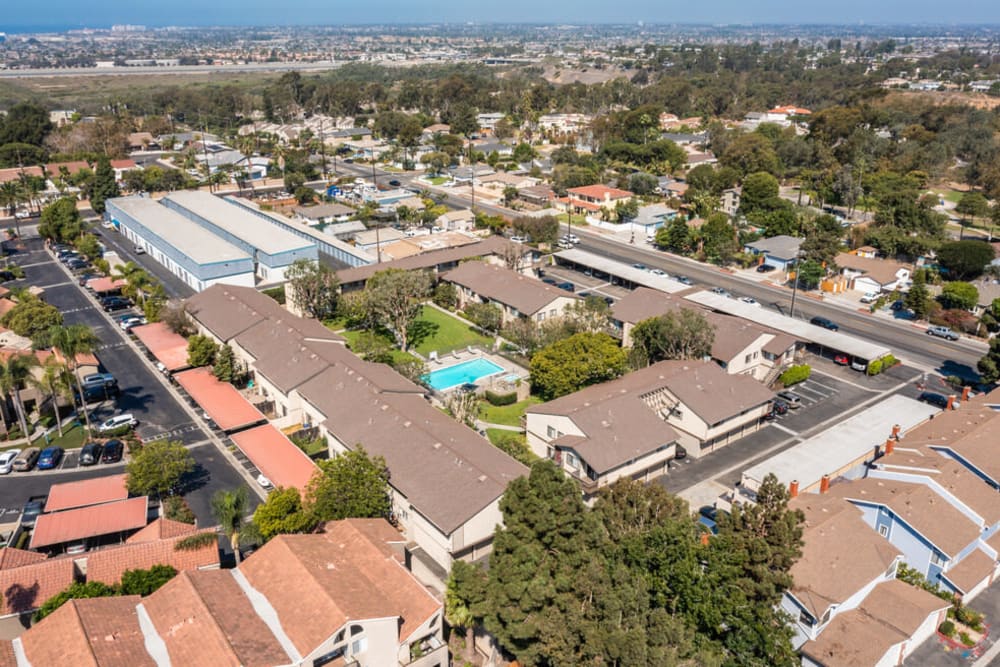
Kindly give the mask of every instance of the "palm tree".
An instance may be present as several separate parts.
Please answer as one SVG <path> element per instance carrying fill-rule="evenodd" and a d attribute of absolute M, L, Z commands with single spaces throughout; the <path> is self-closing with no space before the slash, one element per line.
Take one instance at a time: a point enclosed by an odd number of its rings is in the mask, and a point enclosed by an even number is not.
<path fill-rule="evenodd" d="M 22 434 L 27 437 L 29 433 L 20 392 L 31 375 L 31 369 L 38 364 L 37 358 L 30 354 L 12 354 L 0 363 L 0 391 L 13 402 Z"/>
<path fill-rule="evenodd" d="M 145 300 L 145 290 L 153 286 L 154 282 L 153 278 L 143 268 L 131 261 L 129 261 L 117 269 L 111 277 L 115 280 L 124 279 L 127 284 L 123 291 L 129 296 L 135 298 L 142 305 Z"/>
<path fill-rule="evenodd" d="M 79 355 L 92 353 L 101 342 L 92 329 L 82 324 L 74 324 L 68 326 L 62 325 L 52 326 L 48 332 L 50 345 L 61 354 L 76 384 L 81 401 L 81 410 L 84 416 L 86 427 L 90 429 L 89 415 L 83 402 L 84 393 L 81 380 L 77 372 Z"/>
<path fill-rule="evenodd" d="M 37 376 L 33 375 L 28 377 L 28 382 L 41 392 L 51 402 L 58 430 L 59 436 L 63 437 L 63 431 L 59 409 L 58 400 L 60 396 L 68 396 L 73 401 L 72 382 L 66 364 L 62 363 L 54 355 L 47 358 L 42 367 L 42 374 Z"/>
<path fill-rule="evenodd" d="M 235 554 L 236 564 L 240 563 L 240 536 L 244 528 L 244 517 L 248 509 L 248 496 L 246 487 L 242 486 L 230 491 L 220 490 L 215 493 L 211 500 L 212 511 L 218 521 L 223 532 L 229 540 Z"/>

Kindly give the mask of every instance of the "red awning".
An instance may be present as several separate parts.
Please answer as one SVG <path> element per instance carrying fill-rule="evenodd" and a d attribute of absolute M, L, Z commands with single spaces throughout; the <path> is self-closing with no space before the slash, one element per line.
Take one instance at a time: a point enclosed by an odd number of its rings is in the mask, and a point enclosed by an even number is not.
<path fill-rule="evenodd" d="M 133 327 L 132 331 L 137 337 L 166 369 L 171 372 L 185 368 L 189 365 L 187 359 L 187 340 L 182 336 L 173 332 L 165 323 L 159 322 Z"/>
<path fill-rule="evenodd" d="M 122 501 L 39 515 L 32 533 L 31 542 L 32 549 L 139 529 L 146 525 L 147 517 L 147 496 Z"/>
<path fill-rule="evenodd" d="M 265 420 L 265 416 L 230 384 L 219 381 L 208 368 L 198 368 L 182 372 L 174 376 L 177 381 L 220 428 L 226 432 L 254 424 Z"/>
<path fill-rule="evenodd" d="M 231 438 L 251 461 L 272 484 L 277 487 L 296 488 L 303 492 L 313 474 L 317 471 L 317 467 L 309 457 L 272 425 L 268 424 L 235 434 Z"/>
<path fill-rule="evenodd" d="M 114 475 L 52 485 L 45 506 L 45 512 L 52 512 L 124 500 L 128 497 L 125 474 Z"/>

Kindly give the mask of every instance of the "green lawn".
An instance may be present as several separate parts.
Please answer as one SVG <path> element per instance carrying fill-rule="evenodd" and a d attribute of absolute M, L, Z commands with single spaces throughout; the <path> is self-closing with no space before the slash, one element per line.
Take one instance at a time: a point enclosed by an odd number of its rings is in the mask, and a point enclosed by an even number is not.
<path fill-rule="evenodd" d="M 480 407 L 480 417 L 484 422 L 514 426 L 520 426 L 522 417 L 528 407 L 541 403 L 541 399 L 534 397 L 530 397 L 520 402 L 505 406 L 494 406 L 485 401 L 481 402 Z"/>
<path fill-rule="evenodd" d="M 437 351 L 439 355 L 472 345 L 488 349 L 492 346 L 493 340 L 477 332 L 461 321 L 432 307 L 424 306 L 422 313 L 410 329 L 411 346 L 423 356 L 427 357 L 431 351 Z"/>
<path fill-rule="evenodd" d="M 50 446 L 59 446 L 65 449 L 73 449 L 82 447 L 86 439 L 83 427 L 78 425 L 74 425 L 64 429 L 64 434 L 62 438 L 58 438 L 58 432 L 54 432 L 50 437 L 50 441 L 47 445 L 44 438 L 35 441 L 35 446 L 43 447 Z"/>
<path fill-rule="evenodd" d="M 410 354 L 393 347 L 394 341 L 386 334 L 376 334 L 384 340 L 389 349 L 392 364 L 397 364 L 401 362 L 415 360 L 414 356 Z M 357 341 L 365 331 L 363 330 L 346 330 L 339 333 L 346 339 L 349 346 L 352 350 L 355 349 Z"/>
<path fill-rule="evenodd" d="M 433 177 L 429 177 L 424 180 L 426 180 L 433 185 L 440 186 L 448 182 L 450 180 L 446 177 L 442 176 L 437 176 Z"/>
<path fill-rule="evenodd" d="M 487 437 L 494 446 L 503 451 L 522 463 L 529 466 L 538 458 L 527 445 L 525 435 L 499 429 L 486 429 L 486 433 Z"/>

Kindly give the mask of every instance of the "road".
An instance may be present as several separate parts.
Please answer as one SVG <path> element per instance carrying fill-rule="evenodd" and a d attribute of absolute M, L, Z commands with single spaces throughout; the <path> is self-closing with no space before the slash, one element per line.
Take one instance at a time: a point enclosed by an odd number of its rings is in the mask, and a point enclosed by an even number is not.
<path fill-rule="evenodd" d="M 977 362 L 986 349 L 980 344 L 964 339 L 952 342 L 926 335 L 924 327 L 916 328 L 907 322 L 897 322 L 802 296 L 801 291 L 796 300 L 795 316 L 802 319 L 824 316 L 838 323 L 841 331 L 887 346 L 898 357 L 923 368 L 931 369 L 943 375 L 974 376 Z M 604 257 L 629 264 L 642 263 L 649 267 L 663 269 L 669 273 L 687 275 L 701 286 L 719 286 L 738 296 L 751 296 L 763 305 L 788 315 L 791 304 L 791 290 L 784 288 L 760 283 L 724 272 L 715 267 L 650 248 L 623 244 L 578 227 L 573 231 L 581 237 L 580 249 L 596 253 Z"/>
<path fill-rule="evenodd" d="M 84 324 L 92 328 L 102 342 L 96 352 L 103 369 L 115 375 L 121 390 L 119 400 L 103 403 L 92 409 L 92 420 L 104 419 L 116 413 L 133 413 L 139 421 L 137 432 L 143 440 L 169 438 L 181 441 L 189 447 L 198 467 L 185 483 L 190 491 L 186 497 L 202 525 L 214 525 L 210 504 L 210 496 L 219 489 L 232 489 L 244 483 L 240 474 L 227 463 L 209 439 L 202 425 L 195 422 L 127 342 L 124 334 L 112 324 L 96 304 L 43 248 L 41 239 L 27 239 L 23 250 L 10 257 L 24 269 L 26 278 L 7 287 L 35 285 L 45 288 L 45 300 L 60 309 L 66 324 Z M 70 452 L 60 470 L 9 475 L 0 483 L 0 515 L 20 507 L 29 496 L 46 494 L 53 483 L 117 473 L 123 468 L 119 465 L 101 465 L 90 468 L 76 468 L 76 456 Z"/>
<path fill-rule="evenodd" d="M 328 62 L 294 62 L 254 63 L 223 65 L 196 65 L 150 66 L 100 68 L 94 67 L 60 68 L 16 69 L 0 70 L 0 78 L 10 79 L 31 78 L 121 76 L 131 76 L 203 74 L 281 73 L 290 71 L 307 72 L 320 72 L 338 68 L 342 63 Z"/>

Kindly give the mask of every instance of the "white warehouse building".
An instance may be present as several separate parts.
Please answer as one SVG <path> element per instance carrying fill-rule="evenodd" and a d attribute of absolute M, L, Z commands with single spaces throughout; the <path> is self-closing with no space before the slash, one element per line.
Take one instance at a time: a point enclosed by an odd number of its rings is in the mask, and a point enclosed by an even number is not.
<path fill-rule="evenodd" d="M 260 281 L 266 283 L 278 283 L 283 281 L 285 269 L 301 258 L 318 262 L 318 248 L 316 243 L 279 227 L 268 220 L 236 202 L 220 198 L 204 191 L 177 191 L 163 198 L 160 203 L 252 256 L 255 272 Z"/>
<path fill-rule="evenodd" d="M 204 227 L 155 201 L 145 197 L 123 197 L 108 200 L 106 215 L 124 237 L 162 265 L 196 291 L 201 291 L 215 284 L 222 284 L 251 287 L 255 286 L 255 274 L 253 256 L 216 235 Z"/>

